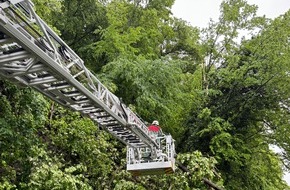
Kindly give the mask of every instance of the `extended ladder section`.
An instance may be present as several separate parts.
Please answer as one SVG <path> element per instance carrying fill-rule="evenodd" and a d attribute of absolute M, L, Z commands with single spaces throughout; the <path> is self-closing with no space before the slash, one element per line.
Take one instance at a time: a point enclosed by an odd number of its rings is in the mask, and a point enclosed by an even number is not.
<path fill-rule="evenodd" d="M 34 12 L 32 2 L 28 0 L 0 0 L 0 76 L 13 82 L 22 85 L 32 87 L 46 96 L 64 106 L 80 112 L 84 115 L 89 117 L 120 141 L 127 145 L 127 170 L 137 175 L 161 173 L 169 173 L 174 171 L 174 141 L 170 135 L 162 135 L 158 138 L 151 135 L 143 121 L 133 112 L 120 101 L 120 99 L 110 92 L 84 65 L 83 60 Z"/>

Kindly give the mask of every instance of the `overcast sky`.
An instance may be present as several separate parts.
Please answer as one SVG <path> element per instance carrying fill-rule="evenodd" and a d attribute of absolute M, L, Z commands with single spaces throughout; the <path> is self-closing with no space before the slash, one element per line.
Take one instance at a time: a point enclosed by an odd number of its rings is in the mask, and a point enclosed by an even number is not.
<path fill-rule="evenodd" d="M 172 9 L 173 13 L 176 17 L 181 18 L 187 21 L 194 26 L 202 27 L 206 27 L 211 17 L 214 21 L 217 21 L 219 14 L 219 6 L 222 0 L 175 0 L 175 3 Z M 259 16 L 265 15 L 269 18 L 274 18 L 284 13 L 290 9 L 290 0 L 248 0 L 248 4 L 255 4 L 259 6 L 258 13 Z"/>
<path fill-rule="evenodd" d="M 189 22 L 192 26 L 196 26 L 202 28 L 206 27 L 211 19 L 217 21 L 219 14 L 219 6 L 222 0 L 175 0 L 175 3 L 172 9 L 174 16 L 180 18 Z M 284 13 L 290 9 L 290 0 L 248 0 L 248 4 L 254 4 L 258 5 L 259 9 L 258 10 L 257 15 L 260 16 L 266 15 L 267 18 L 275 18 Z M 290 186 L 290 173 L 287 173 L 284 178 Z"/>

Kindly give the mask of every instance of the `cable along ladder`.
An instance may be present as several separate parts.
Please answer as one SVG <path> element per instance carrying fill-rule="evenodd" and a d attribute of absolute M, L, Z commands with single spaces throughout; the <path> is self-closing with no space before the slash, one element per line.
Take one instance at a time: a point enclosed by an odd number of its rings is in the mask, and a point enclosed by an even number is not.
<path fill-rule="evenodd" d="M 87 116 L 108 132 L 127 146 L 127 170 L 136 175 L 146 175 L 168 173 L 174 172 L 175 168 L 175 161 L 174 156 L 175 152 L 174 141 L 170 135 L 162 135 L 158 137 L 152 136 L 143 121 L 133 112 L 121 102 L 119 98 L 109 91 L 85 66 L 83 61 L 35 12 L 33 8 L 33 3 L 29 0 L 0 0 L 0 77 L 22 86 L 29 86 L 63 106 L 79 112 L 83 115 Z"/>

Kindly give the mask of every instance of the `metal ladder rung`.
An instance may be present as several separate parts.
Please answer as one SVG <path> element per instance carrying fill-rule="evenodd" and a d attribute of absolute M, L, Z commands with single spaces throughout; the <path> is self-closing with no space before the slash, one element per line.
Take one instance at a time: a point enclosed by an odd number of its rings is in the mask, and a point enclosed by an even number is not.
<path fill-rule="evenodd" d="M 120 125 L 118 123 L 117 125 L 113 126 L 115 125 L 106 126 L 108 125 L 102 125 L 106 127 L 107 127 L 108 130 L 116 133 L 120 132 L 124 132 L 124 130 L 120 129 Z M 116 127 L 117 129 L 118 130 L 115 129 Z"/>
<path fill-rule="evenodd" d="M 83 108 L 90 108 L 88 107 L 92 108 L 90 107 L 96 108 L 90 104 L 84 104 L 80 106 Z"/>
<path fill-rule="evenodd" d="M 15 61 L 23 60 L 31 57 L 32 55 L 26 51 L 22 51 L 24 50 L 21 51 L 8 54 L 4 54 L 0 56 L 0 61 L 1 59 L 0 63 L 2 64 L 9 63 Z"/>
<path fill-rule="evenodd" d="M 75 104 L 89 103 L 90 101 L 90 100 L 86 98 L 86 99 L 80 101 L 76 101 L 72 96 L 71 99 L 71 100 L 75 102 Z"/>
<path fill-rule="evenodd" d="M 116 119 L 112 117 L 111 117 L 107 120 L 100 120 L 102 121 L 98 120 L 99 123 L 102 123 L 102 125 L 106 126 L 107 124 L 112 122 L 116 122 Z"/>
<path fill-rule="evenodd" d="M 104 120 L 102 121 L 102 125 L 105 125 L 109 123 L 116 122 L 116 119 L 112 117 L 108 120 Z"/>
<path fill-rule="evenodd" d="M 100 115 L 95 117 L 99 118 L 97 119 L 103 118 L 107 118 L 112 116 L 108 115 Z"/>
<path fill-rule="evenodd" d="M 13 39 L 8 37 L 9 38 L 0 38 L 0 46 L 13 42 Z"/>
<path fill-rule="evenodd" d="M 66 94 L 70 94 L 78 92 L 79 94 L 79 91 L 77 89 L 73 88 L 71 89 L 67 89 L 61 90 L 62 93 L 66 95 Z"/>
<path fill-rule="evenodd" d="M 83 70 L 78 73 L 74 75 L 73 74 L 73 78 L 75 78 L 79 76 L 80 75 L 86 71 L 84 70 Z"/>
<path fill-rule="evenodd" d="M 102 125 L 110 127 L 111 126 L 107 126 L 113 123 L 111 122 L 117 122 L 118 121 L 114 118 L 104 121 L 102 121 Z M 120 124 L 118 124 L 118 125 L 119 125 Z M 117 123 L 116 123 L 116 124 L 117 124 Z"/>
<path fill-rule="evenodd" d="M 141 141 L 139 140 L 128 140 L 128 142 L 133 143 L 141 143 Z"/>
<path fill-rule="evenodd" d="M 66 66 L 67 70 L 68 69 L 74 65 L 75 64 L 77 63 L 73 60 L 72 62 L 71 62 L 67 65 Z"/>
<path fill-rule="evenodd" d="M 58 81 L 57 79 L 52 76 L 47 77 L 34 79 L 32 79 L 29 81 L 29 85 L 33 85 L 31 86 L 41 84 L 50 83 Z"/>
<path fill-rule="evenodd" d="M 124 129 L 121 127 L 115 127 L 110 131 L 120 131 Z"/>
<path fill-rule="evenodd" d="M 81 95 L 81 93 L 80 92 L 76 92 L 74 93 L 62 93 L 67 97 L 73 97 Z"/>
<path fill-rule="evenodd" d="M 116 134 L 124 135 L 131 134 L 133 134 L 128 131 L 124 131 L 122 132 L 117 132 Z"/>
<path fill-rule="evenodd" d="M 36 72 L 44 71 L 44 69 L 43 65 L 32 65 L 34 66 L 30 66 L 32 67 L 28 69 L 24 68 L 20 68 L 16 70 L 18 71 L 13 72 L 11 75 L 11 77 L 21 76 L 29 74 L 38 73 Z"/>
<path fill-rule="evenodd" d="M 133 134 L 128 134 L 124 135 L 122 134 L 116 133 L 116 135 L 121 136 L 119 137 L 130 139 L 129 137 Z M 134 139 L 136 139 L 135 137 Z"/>
<path fill-rule="evenodd" d="M 47 91 L 59 89 L 63 89 L 71 87 L 71 85 L 67 82 L 66 81 L 59 83 L 51 84 L 50 87 L 48 87 L 42 90 Z"/>
<path fill-rule="evenodd" d="M 138 138 L 135 136 L 131 135 L 129 136 L 124 136 L 124 139 L 131 140 L 136 140 Z"/>
<path fill-rule="evenodd" d="M 85 110 L 84 113 L 88 114 L 101 113 L 103 113 L 101 112 L 105 113 L 105 111 L 99 108 L 95 108 L 90 110 Z M 96 116 L 95 114 L 94 116 Z"/>
<path fill-rule="evenodd" d="M 116 123 L 109 123 L 104 126 L 108 127 L 112 127 L 117 126 L 120 124 Z"/>
<path fill-rule="evenodd" d="M 83 107 L 75 108 L 76 110 L 81 111 L 90 110 L 96 108 L 93 106 L 89 107 Z"/>

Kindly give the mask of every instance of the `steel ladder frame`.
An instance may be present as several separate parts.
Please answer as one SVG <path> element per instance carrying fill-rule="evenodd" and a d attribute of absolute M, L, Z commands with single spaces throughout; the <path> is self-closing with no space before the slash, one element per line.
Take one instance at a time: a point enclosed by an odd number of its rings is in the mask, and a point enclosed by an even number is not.
<path fill-rule="evenodd" d="M 0 76 L 13 82 L 22 85 L 31 87 L 65 107 L 72 109 L 79 112 L 97 122 L 100 126 L 126 145 L 128 150 L 136 153 L 149 149 L 155 156 L 161 148 L 156 141 L 150 137 L 147 127 L 139 117 L 121 102 L 119 98 L 112 93 L 86 68 L 82 59 L 33 11 L 33 3 L 29 0 L 0 0 Z M 155 163 L 156 158 L 150 160 Z"/>

